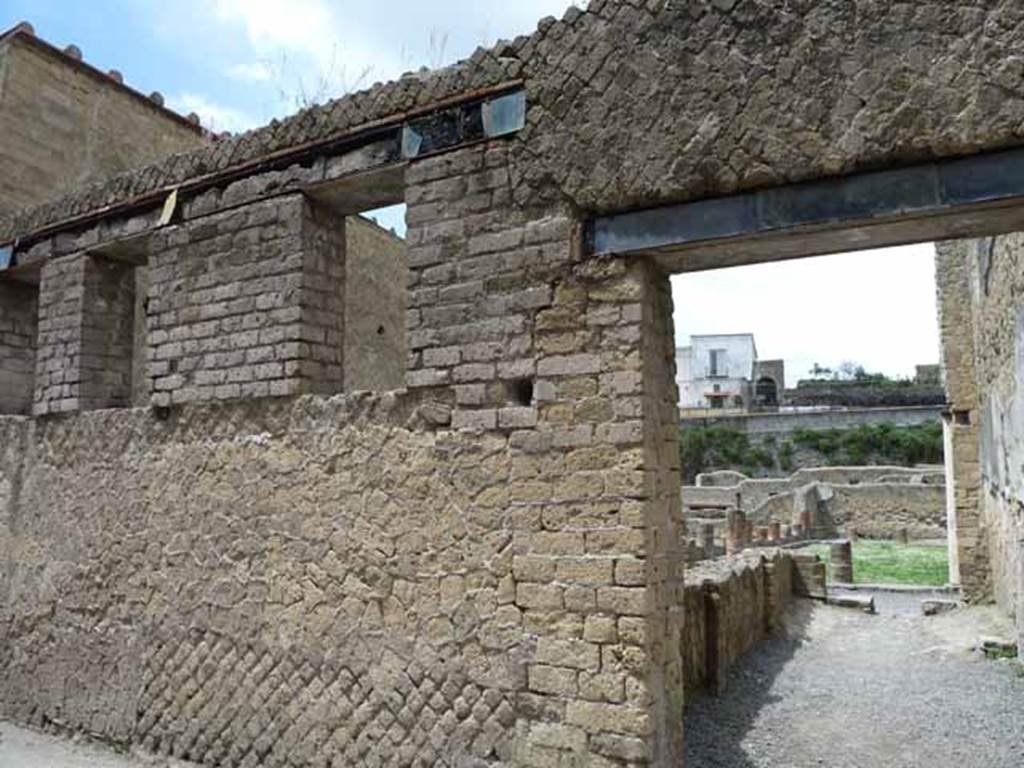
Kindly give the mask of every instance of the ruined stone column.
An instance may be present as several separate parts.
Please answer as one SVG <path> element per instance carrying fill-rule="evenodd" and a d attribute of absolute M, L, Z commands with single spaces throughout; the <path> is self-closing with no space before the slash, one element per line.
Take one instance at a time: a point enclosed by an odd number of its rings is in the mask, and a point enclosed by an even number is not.
<path fill-rule="evenodd" d="M 834 582 L 845 583 L 853 583 L 854 577 L 853 568 L 852 545 L 849 539 L 837 542 L 833 542 L 830 546 L 830 558 L 832 566 L 832 576 Z"/>
<path fill-rule="evenodd" d="M 759 543 L 764 543 L 768 541 L 770 534 L 770 530 L 768 526 L 758 526 L 756 529 L 756 538 Z"/>
<path fill-rule="evenodd" d="M 737 509 L 730 509 L 727 514 L 726 554 L 731 555 L 736 553 L 742 549 L 742 515 L 744 514 Z"/>
<path fill-rule="evenodd" d="M 778 522 L 773 522 L 769 524 L 769 537 L 771 541 L 777 542 L 781 540 L 781 524 Z"/>
<path fill-rule="evenodd" d="M 800 513 L 800 525 L 805 537 L 810 538 L 813 536 L 813 520 L 811 512 L 806 510 Z"/>
<path fill-rule="evenodd" d="M 701 538 L 704 555 L 706 559 L 712 559 L 716 556 L 715 541 L 715 527 L 711 524 L 702 524 L 701 529 Z"/>

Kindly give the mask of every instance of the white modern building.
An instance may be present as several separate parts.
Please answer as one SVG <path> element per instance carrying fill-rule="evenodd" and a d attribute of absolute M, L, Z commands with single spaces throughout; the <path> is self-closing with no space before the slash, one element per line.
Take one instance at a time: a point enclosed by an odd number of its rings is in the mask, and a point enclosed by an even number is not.
<path fill-rule="evenodd" d="M 681 409 L 750 410 L 755 407 L 773 408 L 778 406 L 780 396 L 785 385 L 783 361 L 759 361 L 754 334 L 731 334 L 693 335 L 689 346 L 676 349 L 677 382 Z"/>

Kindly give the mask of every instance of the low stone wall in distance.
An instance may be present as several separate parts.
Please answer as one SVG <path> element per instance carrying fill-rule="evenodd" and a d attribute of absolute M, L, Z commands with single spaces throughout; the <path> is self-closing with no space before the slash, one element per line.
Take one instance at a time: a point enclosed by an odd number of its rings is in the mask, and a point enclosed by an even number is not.
<path fill-rule="evenodd" d="M 929 468 L 877 467 L 856 468 L 831 467 L 801 470 L 784 479 L 748 479 L 736 473 L 713 473 L 698 477 L 698 485 L 682 488 L 682 500 L 688 536 L 697 536 L 701 524 L 710 523 L 716 526 L 716 541 L 723 545 L 727 513 L 731 509 L 741 510 L 753 524 L 762 527 L 776 522 L 784 529 L 788 526 L 809 525 L 811 535 L 828 538 L 843 532 L 861 537 L 888 539 L 900 537 L 903 531 L 913 540 L 946 538 L 946 496 L 943 473 Z"/>
<path fill-rule="evenodd" d="M 688 569 L 685 581 L 686 619 L 683 638 L 683 661 L 684 689 L 688 694 L 701 689 L 716 695 L 724 690 L 727 673 L 731 666 L 780 627 L 784 614 L 796 596 L 825 597 L 825 567 L 816 556 L 776 549 L 746 550 L 741 554 L 703 562 Z"/>
<path fill-rule="evenodd" d="M 945 487 L 932 485 L 873 484 L 856 486 L 831 486 L 833 496 L 824 504 L 836 527 L 858 537 L 874 539 L 896 539 L 905 530 L 910 540 L 945 539 L 947 534 L 947 520 Z"/>

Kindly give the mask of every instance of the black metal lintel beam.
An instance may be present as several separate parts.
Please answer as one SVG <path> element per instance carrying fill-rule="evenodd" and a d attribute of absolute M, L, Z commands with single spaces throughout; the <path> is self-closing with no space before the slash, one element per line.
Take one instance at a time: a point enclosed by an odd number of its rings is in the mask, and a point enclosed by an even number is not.
<path fill-rule="evenodd" d="M 1024 148 L 931 163 L 907 168 L 867 173 L 788 186 L 725 197 L 595 218 L 588 226 L 587 247 L 591 254 L 669 252 L 706 244 L 811 228 L 826 229 L 932 216 L 965 211 L 975 206 L 1024 202 Z"/>

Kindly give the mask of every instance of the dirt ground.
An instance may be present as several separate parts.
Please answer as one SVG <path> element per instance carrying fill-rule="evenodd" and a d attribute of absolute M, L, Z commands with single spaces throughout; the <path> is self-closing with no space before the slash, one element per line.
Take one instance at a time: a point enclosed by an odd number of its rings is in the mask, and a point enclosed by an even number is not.
<path fill-rule="evenodd" d="M 981 637 L 1009 637 L 1009 627 L 993 608 L 968 608 L 928 619 L 920 614 L 920 595 L 877 593 L 878 615 L 802 602 L 791 614 L 787 635 L 774 638 L 732 670 L 726 693 L 720 698 L 701 697 L 690 703 L 685 723 L 686 765 L 725 768 L 942 768 L 1019 768 L 1024 765 L 1024 678 L 1019 668 L 1009 661 L 992 661 L 971 650 Z"/>

